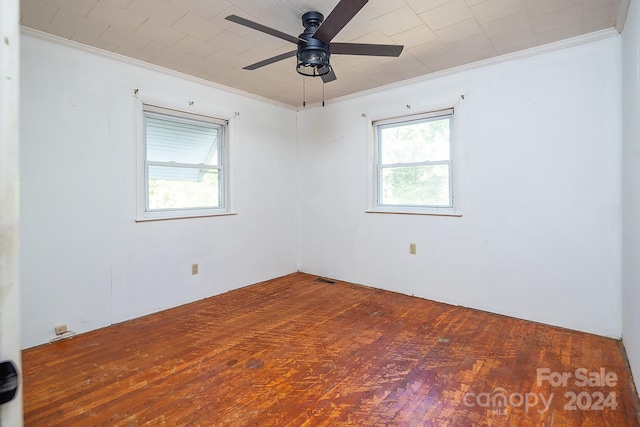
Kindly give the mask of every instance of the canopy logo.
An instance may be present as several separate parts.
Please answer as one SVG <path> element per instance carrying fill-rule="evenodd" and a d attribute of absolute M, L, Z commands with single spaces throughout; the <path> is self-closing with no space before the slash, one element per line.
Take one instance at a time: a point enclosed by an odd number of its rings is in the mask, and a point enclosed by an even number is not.
<path fill-rule="evenodd" d="M 463 400 L 465 406 L 470 407 L 478 406 L 484 408 L 490 409 L 496 414 L 505 415 L 507 407 L 524 407 L 526 413 L 533 408 L 537 408 L 539 413 L 544 413 L 548 411 L 552 402 L 554 397 L 552 392 L 548 399 L 541 393 L 510 393 L 502 387 L 497 387 L 491 393 L 485 392 L 476 394 L 473 392 L 468 392 L 464 395 Z"/>

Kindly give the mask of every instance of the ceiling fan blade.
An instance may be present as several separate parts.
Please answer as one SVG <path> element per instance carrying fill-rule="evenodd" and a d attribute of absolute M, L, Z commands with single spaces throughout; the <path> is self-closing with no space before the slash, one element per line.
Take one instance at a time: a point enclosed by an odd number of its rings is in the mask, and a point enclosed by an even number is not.
<path fill-rule="evenodd" d="M 379 56 L 398 57 L 402 53 L 404 46 L 400 45 L 363 44 L 357 43 L 330 43 L 330 50 L 331 54 L 359 55 L 374 56 Z"/>
<path fill-rule="evenodd" d="M 367 4 L 368 0 L 341 0 L 331 12 L 313 35 L 314 38 L 328 44 L 350 20 Z"/>
<path fill-rule="evenodd" d="M 248 70 L 253 70 L 291 57 L 296 56 L 297 51 L 290 51 L 292 52 L 287 52 L 262 61 L 256 63 L 242 68 Z"/>
<path fill-rule="evenodd" d="M 337 77 L 333 69 L 333 67 L 329 73 L 322 76 L 321 77 L 324 83 L 328 83 L 337 79 Z"/>
<path fill-rule="evenodd" d="M 249 20 L 236 15 L 228 15 L 225 19 L 230 21 L 247 27 L 256 30 L 276 37 L 289 42 L 296 44 L 298 43 L 298 38 L 282 32 L 263 25 Z"/>

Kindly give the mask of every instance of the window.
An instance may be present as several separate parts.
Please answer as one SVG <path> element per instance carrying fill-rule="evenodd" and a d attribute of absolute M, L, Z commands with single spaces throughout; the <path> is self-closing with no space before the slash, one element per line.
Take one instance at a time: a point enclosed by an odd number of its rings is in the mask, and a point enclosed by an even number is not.
<path fill-rule="evenodd" d="M 374 211 L 379 212 L 455 214 L 453 187 L 453 150 L 452 137 L 453 109 L 424 114 L 374 122 L 374 138 L 375 178 Z"/>
<path fill-rule="evenodd" d="M 143 106 L 144 175 L 144 211 L 141 219 L 154 219 L 214 215 L 228 212 L 227 193 L 227 121 L 148 105 Z"/>

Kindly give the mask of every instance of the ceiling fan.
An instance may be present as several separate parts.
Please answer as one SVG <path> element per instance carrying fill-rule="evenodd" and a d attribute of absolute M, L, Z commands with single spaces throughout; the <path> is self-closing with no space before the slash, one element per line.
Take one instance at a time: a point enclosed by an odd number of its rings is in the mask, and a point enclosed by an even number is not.
<path fill-rule="evenodd" d="M 312 77 L 321 77 L 325 84 L 337 79 L 336 75 L 330 63 L 331 54 L 378 56 L 397 57 L 401 54 L 404 46 L 398 45 L 365 44 L 355 43 L 339 43 L 331 41 L 348 22 L 361 10 L 368 0 L 341 0 L 325 20 L 321 12 L 313 11 L 306 12 L 302 16 L 302 23 L 305 29 L 299 36 L 295 37 L 236 15 L 226 16 L 227 20 L 279 38 L 297 45 L 297 50 L 290 51 L 242 68 L 248 70 L 252 70 L 295 56 L 297 60 L 296 70 L 300 75 Z"/>

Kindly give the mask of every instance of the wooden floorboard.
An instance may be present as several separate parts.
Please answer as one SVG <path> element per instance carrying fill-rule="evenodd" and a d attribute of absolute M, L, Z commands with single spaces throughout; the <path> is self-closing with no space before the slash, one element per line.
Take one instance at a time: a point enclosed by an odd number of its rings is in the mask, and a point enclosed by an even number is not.
<path fill-rule="evenodd" d="M 25 426 L 450 426 L 638 426 L 638 402 L 622 346 L 615 340 L 341 282 L 333 284 L 315 281 L 315 276 L 297 273 L 54 343 L 23 351 Z M 601 369 L 618 377 L 614 384 L 576 384 L 582 367 L 594 380 Z M 566 386 L 538 380 L 538 368 L 548 368 L 550 373 L 569 374 Z M 573 410 L 572 393 L 577 397 Z"/>

